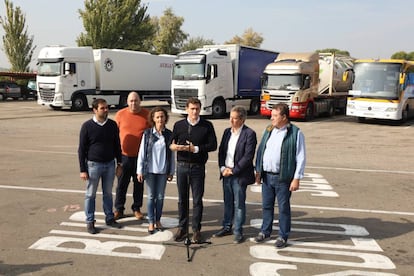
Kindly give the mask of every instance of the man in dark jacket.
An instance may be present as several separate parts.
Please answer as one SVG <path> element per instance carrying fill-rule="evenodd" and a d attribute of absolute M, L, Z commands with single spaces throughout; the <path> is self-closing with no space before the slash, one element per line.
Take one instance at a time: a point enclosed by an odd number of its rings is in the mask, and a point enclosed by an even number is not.
<path fill-rule="evenodd" d="M 253 162 L 257 140 L 255 132 L 244 124 L 246 119 L 247 113 L 243 107 L 239 106 L 234 106 L 230 113 L 230 128 L 225 129 L 219 148 L 218 158 L 221 175 L 223 182 L 224 210 L 224 218 L 222 224 L 223 228 L 214 235 L 214 237 L 221 237 L 232 233 L 232 222 L 234 218 L 234 242 L 239 243 L 243 241 L 243 226 L 245 222 L 246 211 L 245 202 L 247 185 L 255 183 L 255 178 Z"/>
<path fill-rule="evenodd" d="M 193 233 L 192 242 L 197 243 L 201 243 L 201 225 L 203 209 L 203 204 L 202 200 L 204 192 L 205 176 L 205 164 L 208 158 L 208 152 L 217 150 L 217 143 L 215 131 L 212 123 L 200 117 L 201 103 L 197 98 L 189 98 L 186 104 L 187 118 L 181 120 L 175 123 L 173 128 L 172 141 L 170 149 L 177 152 L 177 176 L 179 223 L 177 232 L 174 236 L 174 241 L 182 241 L 188 237 L 188 227 L 189 223 L 188 219 L 189 195 L 189 187 L 191 187 L 193 199 L 193 208 L 192 227 Z"/>

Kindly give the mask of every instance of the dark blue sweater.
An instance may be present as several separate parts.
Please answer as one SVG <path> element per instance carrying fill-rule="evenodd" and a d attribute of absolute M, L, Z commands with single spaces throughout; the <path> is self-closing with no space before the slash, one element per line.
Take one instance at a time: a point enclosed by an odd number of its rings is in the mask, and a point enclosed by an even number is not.
<path fill-rule="evenodd" d="M 78 154 L 80 167 L 80 172 L 87 172 L 87 161 L 104 162 L 108 162 L 116 158 L 118 162 L 122 162 L 121 148 L 120 144 L 119 131 L 118 127 L 115 121 L 108 119 L 106 123 L 102 126 L 99 125 L 91 119 L 83 124 L 80 131 Z"/>
<path fill-rule="evenodd" d="M 201 118 L 197 125 L 194 126 L 190 126 L 186 118 L 176 122 L 173 129 L 172 140 L 175 140 L 175 144 L 186 145 L 187 141 L 192 142 L 193 145 L 199 147 L 199 153 L 190 153 L 186 151 L 177 151 L 177 161 L 205 164 L 208 158 L 208 152 L 215 151 L 217 148 L 217 141 L 215 132 L 212 123 L 208 121 Z"/>

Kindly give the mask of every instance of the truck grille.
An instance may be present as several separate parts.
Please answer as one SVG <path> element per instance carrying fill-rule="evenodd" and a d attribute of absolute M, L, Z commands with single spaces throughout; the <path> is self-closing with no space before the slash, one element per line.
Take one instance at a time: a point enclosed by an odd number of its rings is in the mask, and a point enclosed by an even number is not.
<path fill-rule="evenodd" d="M 53 102 L 55 94 L 55 93 L 54 89 L 47 89 L 39 88 L 39 92 L 41 100 L 45 102 Z"/>
<path fill-rule="evenodd" d="M 193 97 L 197 97 L 198 95 L 198 90 L 196 89 L 174 89 L 174 101 L 177 109 L 181 110 L 185 110 L 186 106 L 186 101 L 187 103 L 188 98 Z"/>

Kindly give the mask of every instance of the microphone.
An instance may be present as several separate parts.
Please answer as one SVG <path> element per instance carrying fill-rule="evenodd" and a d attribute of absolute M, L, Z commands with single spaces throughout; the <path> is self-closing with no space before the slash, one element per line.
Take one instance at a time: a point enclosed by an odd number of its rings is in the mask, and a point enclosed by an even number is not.
<path fill-rule="evenodd" d="M 190 124 L 188 124 L 188 138 L 190 143 L 191 134 L 192 130 L 192 125 Z"/>

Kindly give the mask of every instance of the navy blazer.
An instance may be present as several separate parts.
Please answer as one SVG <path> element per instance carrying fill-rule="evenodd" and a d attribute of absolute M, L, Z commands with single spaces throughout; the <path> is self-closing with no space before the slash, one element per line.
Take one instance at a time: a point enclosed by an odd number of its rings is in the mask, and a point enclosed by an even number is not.
<path fill-rule="evenodd" d="M 234 176 L 238 177 L 240 185 L 247 185 L 255 183 L 255 178 L 253 161 L 257 144 L 257 140 L 255 131 L 245 125 L 243 125 L 239 138 L 236 145 L 234 160 L 234 167 L 232 170 Z M 231 128 L 227 128 L 224 132 L 222 138 L 219 148 L 218 158 L 219 162 L 219 168 L 225 166 L 225 162 L 228 145 L 229 140 L 231 136 Z M 223 176 L 220 172 L 220 180 Z"/>

